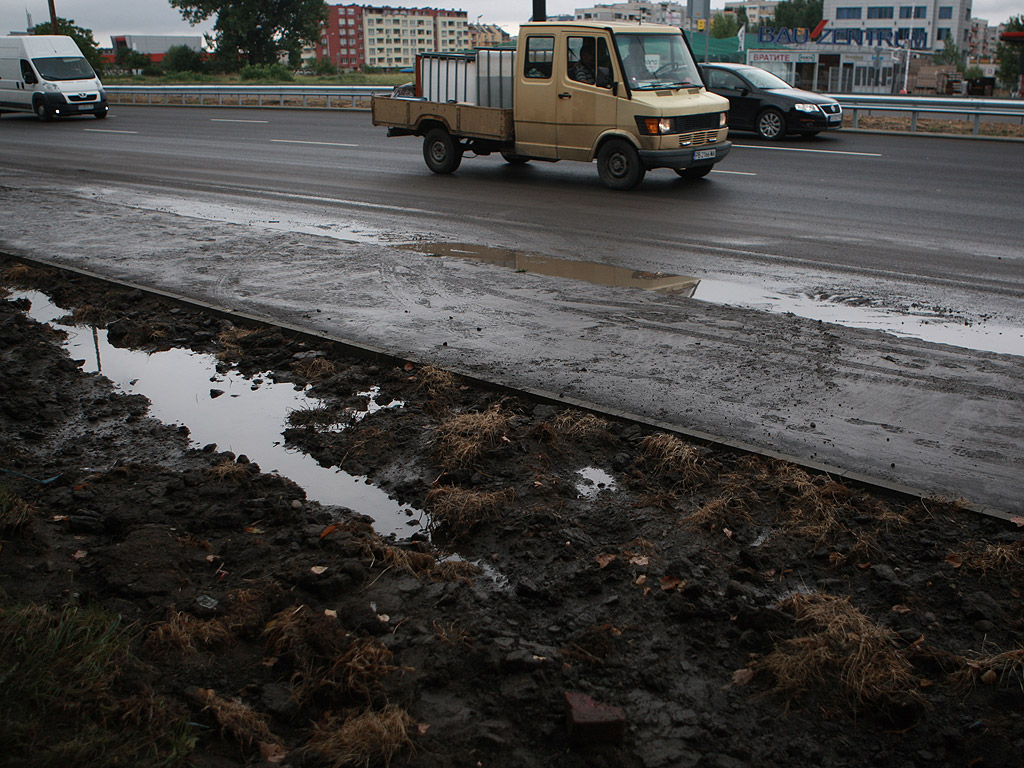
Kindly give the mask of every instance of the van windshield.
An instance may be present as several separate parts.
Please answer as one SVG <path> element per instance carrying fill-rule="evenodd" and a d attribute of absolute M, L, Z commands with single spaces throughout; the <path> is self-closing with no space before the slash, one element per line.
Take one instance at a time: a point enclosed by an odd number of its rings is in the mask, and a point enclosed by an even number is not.
<path fill-rule="evenodd" d="M 63 57 L 56 57 L 36 58 L 32 60 L 35 67 L 43 79 L 53 81 L 93 79 L 95 75 L 94 71 L 85 58 L 81 56 L 67 56 Z"/>
<path fill-rule="evenodd" d="M 700 86 L 702 82 L 695 63 L 683 41 L 682 35 L 632 33 L 616 34 L 616 45 L 625 71 L 624 76 L 630 88 L 634 90 L 650 90 L 677 87 Z"/>

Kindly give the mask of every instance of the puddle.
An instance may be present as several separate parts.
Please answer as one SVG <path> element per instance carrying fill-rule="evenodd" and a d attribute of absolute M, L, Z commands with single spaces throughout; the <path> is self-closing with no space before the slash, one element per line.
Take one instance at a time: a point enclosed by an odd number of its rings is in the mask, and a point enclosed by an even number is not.
<path fill-rule="evenodd" d="M 516 271 L 583 281 L 606 286 L 638 288 L 711 303 L 774 313 L 790 313 L 800 317 L 855 328 L 879 330 L 895 336 L 914 338 L 969 349 L 1024 356 L 1024 328 L 985 320 L 973 323 L 949 314 L 918 308 L 896 309 L 868 299 L 852 299 L 848 296 L 819 294 L 811 296 L 797 291 L 774 291 L 768 286 L 635 270 L 596 262 L 570 260 L 462 243 L 420 243 L 403 245 L 403 249 L 430 256 L 463 258 L 512 269 Z"/>
<path fill-rule="evenodd" d="M 700 280 L 692 277 L 636 270 L 595 262 L 568 260 L 470 244 L 432 243 L 402 246 L 407 250 L 412 250 L 427 256 L 450 256 L 474 260 L 523 272 L 584 281 L 607 286 L 635 288 L 686 297 L 692 297 Z"/>
<path fill-rule="evenodd" d="M 599 468 L 589 467 L 576 471 L 579 478 L 576 484 L 577 498 L 591 500 L 595 498 L 603 491 L 615 491 L 617 487 L 616 481 L 610 474 Z"/>
<path fill-rule="evenodd" d="M 265 472 L 276 472 L 289 478 L 305 489 L 308 498 L 326 505 L 347 507 L 374 518 L 377 533 L 405 538 L 420 528 L 419 510 L 391 499 L 385 492 L 361 478 L 333 468 L 322 467 L 307 454 L 285 447 L 282 435 L 289 411 L 321 407 L 321 402 L 287 384 L 275 384 L 263 376 L 247 378 L 234 371 L 218 373 L 216 357 L 177 348 L 153 354 L 114 347 L 107 342 L 106 331 L 57 324 L 54 320 L 67 314 L 40 292 L 23 291 L 12 294 L 11 299 L 26 298 L 31 302 L 30 318 L 61 328 L 69 334 L 65 346 L 73 359 L 84 359 L 83 372 L 101 372 L 125 393 L 145 395 L 151 402 L 150 414 L 166 423 L 187 425 L 194 446 L 216 443 L 219 449 L 246 455 Z M 401 407 L 400 400 L 383 406 L 372 401 L 379 388 L 359 394 L 370 398 L 365 411 L 351 412 L 352 421 L 363 419 L 384 408 Z M 211 396 L 211 389 L 224 392 L 215 398 Z"/>

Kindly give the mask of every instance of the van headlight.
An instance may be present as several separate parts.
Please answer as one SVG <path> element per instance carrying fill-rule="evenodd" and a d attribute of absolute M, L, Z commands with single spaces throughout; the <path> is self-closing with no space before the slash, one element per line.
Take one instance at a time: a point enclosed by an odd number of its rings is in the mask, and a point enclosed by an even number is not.
<path fill-rule="evenodd" d="M 41 89 L 46 92 L 57 92 L 60 90 L 58 84 L 46 81 L 43 81 L 41 85 Z"/>
<path fill-rule="evenodd" d="M 794 108 L 798 111 L 811 113 L 812 112 L 818 112 L 818 106 L 814 104 L 803 104 L 799 103 L 794 105 Z"/>

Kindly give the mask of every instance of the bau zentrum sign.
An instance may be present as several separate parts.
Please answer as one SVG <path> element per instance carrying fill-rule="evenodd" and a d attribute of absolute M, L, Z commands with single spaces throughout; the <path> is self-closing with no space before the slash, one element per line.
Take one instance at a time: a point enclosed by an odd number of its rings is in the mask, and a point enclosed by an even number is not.
<path fill-rule="evenodd" d="M 916 50 L 928 50 L 927 32 L 922 29 L 913 29 L 908 36 L 900 38 L 895 30 L 887 29 L 848 29 L 826 28 L 827 20 L 822 20 L 813 30 L 806 28 L 778 28 L 760 27 L 758 31 L 758 42 L 780 44 L 807 44 L 807 43 L 872 47 L 910 48 Z"/>

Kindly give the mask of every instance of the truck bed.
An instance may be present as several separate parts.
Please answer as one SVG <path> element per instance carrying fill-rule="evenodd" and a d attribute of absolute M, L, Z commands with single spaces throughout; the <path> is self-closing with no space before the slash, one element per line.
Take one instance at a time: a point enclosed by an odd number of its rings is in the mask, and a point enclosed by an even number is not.
<path fill-rule="evenodd" d="M 514 125 L 513 110 L 456 103 L 439 103 L 420 99 L 400 98 L 389 96 L 374 96 L 371 101 L 373 125 L 404 129 L 416 133 L 424 121 L 442 122 L 453 136 L 512 141 Z"/>

